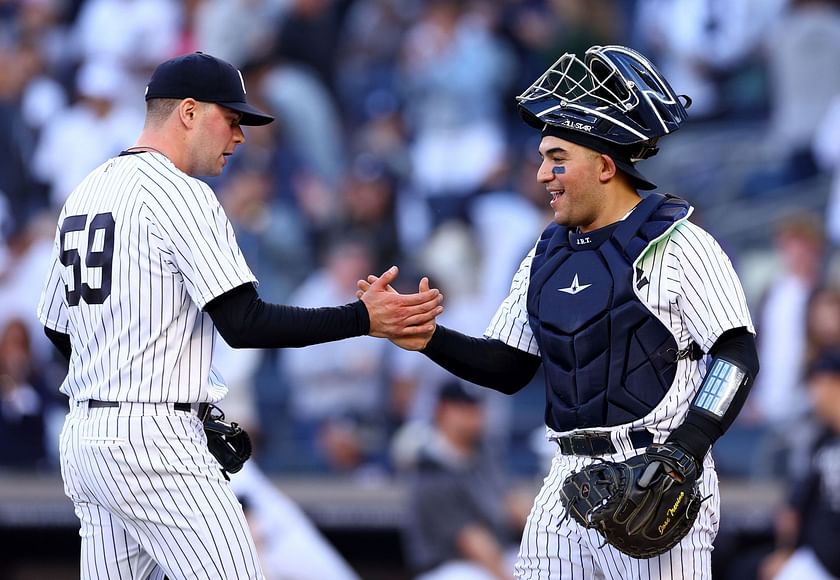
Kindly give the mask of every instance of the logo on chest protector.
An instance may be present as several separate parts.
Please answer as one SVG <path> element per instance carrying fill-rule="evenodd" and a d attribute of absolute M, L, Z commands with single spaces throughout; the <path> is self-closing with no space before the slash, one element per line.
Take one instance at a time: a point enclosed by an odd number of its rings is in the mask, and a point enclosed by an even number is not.
<path fill-rule="evenodd" d="M 579 282 L 579 278 L 576 273 L 570 286 L 565 288 L 559 288 L 558 290 L 565 293 L 573 295 L 577 294 L 590 287 L 593 284 L 585 284 L 581 285 Z"/>

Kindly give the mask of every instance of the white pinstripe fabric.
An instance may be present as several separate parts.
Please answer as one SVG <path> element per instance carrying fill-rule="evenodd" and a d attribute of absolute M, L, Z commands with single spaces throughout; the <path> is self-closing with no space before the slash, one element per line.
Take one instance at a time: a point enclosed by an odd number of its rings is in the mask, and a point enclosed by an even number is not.
<path fill-rule="evenodd" d="M 60 390 L 74 400 L 96 399 L 115 401 L 161 402 L 218 402 L 228 390 L 211 366 L 215 329 L 208 314 L 201 310 L 210 299 L 242 284 L 256 281 L 238 246 L 233 229 L 208 184 L 182 173 L 161 154 L 146 153 L 114 158 L 93 171 L 69 197 L 59 217 L 52 264 L 38 309 L 38 317 L 45 326 L 70 335 L 73 349 L 68 375 Z M 90 228 L 68 233 L 61 248 L 60 226 L 70 216 L 86 216 L 87 222 L 100 213 L 110 213 L 115 220 L 111 296 L 101 304 L 91 304 L 84 300 L 74 307 L 67 304 L 65 287 L 74 289 L 73 269 L 63 266 L 58 258 L 62 250 L 74 249 L 82 253 L 81 282 L 99 288 L 103 268 L 86 266 L 84 254 L 92 239 L 93 247 L 101 247 L 101 230 L 91 233 Z"/>
<path fill-rule="evenodd" d="M 262 578 L 255 549 L 240 505 L 209 451 L 201 422 L 193 413 L 175 412 L 166 404 L 127 404 L 117 408 L 87 408 L 87 403 L 79 403 L 70 411 L 61 436 L 61 465 L 66 494 L 73 500 L 81 525 L 82 547 L 81 578 L 121 578 L 144 579 L 158 566 L 172 579 L 245 578 Z"/>

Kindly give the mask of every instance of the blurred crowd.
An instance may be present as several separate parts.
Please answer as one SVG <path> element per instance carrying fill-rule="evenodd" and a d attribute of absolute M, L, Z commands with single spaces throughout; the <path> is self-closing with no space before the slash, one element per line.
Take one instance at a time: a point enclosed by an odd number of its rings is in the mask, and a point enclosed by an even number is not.
<path fill-rule="evenodd" d="M 397 263 L 406 289 L 427 274 L 446 296 L 443 324 L 480 335 L 507 291 L 513 271 L 551 217 L 546 196 L 535 181 L 537 136 L 518 120 L 514 98 L 565 51 L 580 54 L 593 44 L 627 44 L 650 56 L 677 90 L 693 98 L 687 128 L 662 142 L 663 153 L 644 168 L 656 181 L 695 204 L 699 221 L 721 207 L 762 207 L 767 199 L 814 209 L 770 216 L 760 245 L 745 246 L 737 233 L 716 231 L 717 222 L 702 224 L 719 237 L 743 278 L 759 334 L 762 372 L 742 417 L 716 448 L 723 476 L 791 478 L 807 470 L 809 440 L 818 423 L 805 382 L 805 370 L 824 350 L 840 346 L 840 276 L 835 264 L 840 233 L 840 2 L 832 0 L 251 0 L 0 0 L 0 353 L 0 468 L 57 470 L 57 433 L 67 406 L 57 389 L 65 370 L 34 316 L 61 204 L 83 175 L 133 142 L 143 123 L 145 83 L 155 64 L 177 54 L 199 49 L 234 63 L 244 75 L 250 101 L 278 118 L 271 126 L 246 128 L 246 141 L 221 176 L 210 181 L 230 219 L 265 300 L 309 307 L 354 301 L 355 280 Z M 266 471 L 388 478 L 410 467 L 434 427 L 438 391 L 452 378 L 423 357 L 379 340 L 360 338 L 306 348 L 280 351 L 234 351 L 219 344 L 219 369 L 231 386 L 224 412 L 253 432 L 257 463 Z M 512 398 L 485 392 L 486 444 L 500 457 L 505 471 L 528 476 L 541 473 L 546 447 L 541 438 L 543 388 L 536 383 Z M 723 168 L 727 161 L 739 165 L 735 178 Z M 666 155 L 672 139 L 680 157 Z M 745 463 L 743 449 L 759 450 Z"/>

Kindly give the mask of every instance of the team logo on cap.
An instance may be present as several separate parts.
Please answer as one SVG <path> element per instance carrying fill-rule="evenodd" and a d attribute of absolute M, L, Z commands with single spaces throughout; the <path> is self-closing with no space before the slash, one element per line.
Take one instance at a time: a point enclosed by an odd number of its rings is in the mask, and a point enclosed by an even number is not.
<path fill-rule="evenodd" d="M 247 94 L 247 92 L 245 88 L 245 85 L 243 77 L 241 71 L 237 69 L 237 73 L 238 73 L 243 92 L 245 94 Z"/>

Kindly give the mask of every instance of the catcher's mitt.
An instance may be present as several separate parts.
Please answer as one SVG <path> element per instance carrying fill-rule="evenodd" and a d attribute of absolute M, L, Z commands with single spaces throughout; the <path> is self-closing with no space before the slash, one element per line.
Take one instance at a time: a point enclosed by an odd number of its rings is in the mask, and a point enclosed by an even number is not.
<path fill-rule="evenodd" d="M 653 444 L 643 453 L 621 462 L 596 462 L 567 477 L 562 486 L 561 500 L 568 514 L 584 527 L 596 529 L 608 543 L 629 556 L 640 559 L 653 557 L 668 551 L 686 535 L 696 519 L 702 502 L 698 488 L 698 468 L 694 459 L 680 448 L 669 444 Z"/>
<path fill-rule="evenodd" d="M 228 423 L 224 421 L 224 413 L 214 405 L 210 405 L 204 416 L 203 424 L 207 439 L 209 449 L 222 467 L 223 473 L 227 478 L 227 472 L 234 473 L 240 471 L 245 462 L 250 458 L 252 450 L 250 438 L 247 432 L 234 422 Z"/>

